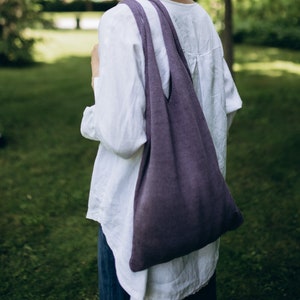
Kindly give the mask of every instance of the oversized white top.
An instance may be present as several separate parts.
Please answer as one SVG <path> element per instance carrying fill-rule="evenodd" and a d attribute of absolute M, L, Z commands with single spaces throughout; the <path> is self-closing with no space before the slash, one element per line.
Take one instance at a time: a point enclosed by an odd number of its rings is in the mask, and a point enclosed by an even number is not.
<path fill-rule="evenodd" d="M 99 35 L 100 74 L 94 82 L 95 105 L 85 108 L 81 125 L 81 132 L 84 137 L 101 142 L 98 151 L 94 166 L 91 184 L 87 217 L 101 223 L 108 242 L 114 253 L 118 278 L 122 286 L 134 300 L 173 300 L 182 299 L 202 288 L 214 273 L 218 258 L 219 240 L 188 255 L 134 274 L 129 267 L 129 260 L 131 252 L 134 192 L 144 144 L 146 140 L 145 129 L 144 59 L 141 39 L 134 17 L 126 4 L 119 4 L 104 14 L 100 20 Z M 162 0 L 169 12 L 173 21 L 193 78 L 195 89 L 198 95 L 202 94 L 201 105 L 214 141 L 220 167 L 225 177 L 227 122 L 236 110 L 241 108 L 242 103 L 223 57 L 223 52 L 220 40 L 208 15 L 199 4 L 181 4 L 166 0 Z M 154 46 L 165 93 L 168 94 L 169 68 L 158 16 L 152 4 L 145 0 L 137 0 L 143 5 L 150 23 Z"/>

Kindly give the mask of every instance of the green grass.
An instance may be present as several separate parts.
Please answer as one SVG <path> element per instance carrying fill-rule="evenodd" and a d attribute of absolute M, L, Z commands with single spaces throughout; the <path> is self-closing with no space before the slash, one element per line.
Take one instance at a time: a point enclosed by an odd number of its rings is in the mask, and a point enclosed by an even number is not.
<path fill-rule="evenodd" d="M 36 299 L 97 299 L 96 239 L 97 224 L 85 219 L 86 207 L 93 162 L 98 144 L 83 139 L 78 132 L 83 108 L 93 102 L 90 84 L 90 51 L 97 38 L 96 31 L 40 31 L 33 34 L 44 37 L 45 42 L 37 47 L 39 60 L 46 61 L 30 68 L 16 69 L 0 69 L 0 129 L 7 138 L 7 146 L 0 149 L 0 234 L 1 251 L 0 298 L 4 300 Z M 238 230 L 227 234 L 222 238 L 220 258 L 218 269 L 218 288 L 219 300 L 298 300 L 300 295 L 299 282 L 299 182 L 298 178 L 299 160 L 299 137 L 300 53 L 269 48 L 238 46 L 236 54 L 236 81 L 244 102 L 244 108 L 238 113 L 230 133 L 228 152 L 228 181 L 235 198 L 245 217 L 245 224 Z"/>
<path fill-rule="evenodd" d="M 92 49 L 93 45 L 97 43 L 98 39 L 97 32 L 94 30 L 51 30 L 41 30 L 37 31 L 28 31 L 28 35 L 29 34 L 33 36 L 41 41 L 36 45 L 35 50 L 35 56 L 38 61 L 49 63 L 56 63 L 58 59 L 62 59 L 71 56 L 83 58 L 87 58 Z"/>
<path fill-rule="evenodd" d="M 243 211 L 245 218 L 245 223 L 238 231 L 226 235 L 222 244 L 219 271 L 220 286 L 219 287 L 220 299 L 241 299 L 245 300 L 268 299 L 299 299 L 300 293 L 299 284 L 299 236 L 300 232 L 299 221 L 299 145 L 299 101 L 300 57 L 299 53 L 271 48 L 263 48 L 240 46 L 237 50 L 236 58 L 239 71 L 236 75 L 237 84 L 244 102 L 244 108 L 238 113 L 230 134 L 228 152 L 228 182 L 236 199 Z M 277 64 L 280 60 L 282 68 Z M 268 62 L 268 70 L 264 64 Z"/>

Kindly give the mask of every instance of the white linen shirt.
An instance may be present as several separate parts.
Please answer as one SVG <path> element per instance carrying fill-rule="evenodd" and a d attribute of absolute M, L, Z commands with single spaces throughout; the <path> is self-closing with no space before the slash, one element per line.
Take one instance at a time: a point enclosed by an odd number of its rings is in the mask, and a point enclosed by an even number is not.
<path fill-rule="evenodd" d="M 115 257 L 117 274 L 120 283 L 133 300 L 175 300 L 184 298 L 205 286 L 214 272 L 217 265 L 219 241 L 212 243 L 201 249 L 190 254 L 139 272 L 132 272 L 129 267 L 133 228 L 133 207 L 135 186 L 143 150 L 143 145 L 146 141 L 145 126 L 144 58 L 141 39 L 134 17 L 127 5 L 120 4 L 105 13 L 100 20 L 99 29 L 100 76 L 94 79 L 95 105 L 85 108 L 81 125 L 81 132 L 84 137 L 101 142 L 97 153 L 92 176 L 87 217 L 100 223 Z M 166 0 L 162 0 L 171 16 L 192 75 L 196 92 L 202 100 L 201 105 L 215 145 L 220 169 L 225 177 L 227 127 L 230 122 L 229 117 L 243 105 L 223 57 L 223 52 L 220 40 L 208 15 L 199 4 L 182 4 Z M 168 95 L 169 79 L 169 68 L 158 15 L 152 4 L 145 0 L 138 0 L 143 6 L 149 20 L 157 60 L 165 94 Z"/>

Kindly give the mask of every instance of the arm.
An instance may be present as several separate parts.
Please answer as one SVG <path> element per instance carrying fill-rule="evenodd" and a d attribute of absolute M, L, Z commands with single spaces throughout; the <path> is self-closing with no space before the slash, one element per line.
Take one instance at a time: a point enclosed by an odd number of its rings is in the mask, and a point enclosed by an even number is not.
<path fill-rule="evenodd" d="M 225 98 L 226 103 L 227 125 L 227 131 L 229 131 L 229 129 L 232 124 L 235 115 L 238 109 L 239 110 L 242 106 L 242 102 L 231 74 L 227 64 L 225 60 L 223 59 L 224 78 Z"/>
<path fill-rule="evenodd" d="M 93 48 L 91 54 L 91 62 L 92 78 L 91 85 L 94 90 L 94 79 L 99 76 L 99 66 L 100 62 L 99 55 L 99 46 L 97 43 Z"/>
<path fill-rule="evenodd" d="M 86 107 L 84 111 L 80 129 L 82 134 L 85 138 L 97 141 L 99 141 L 99 140 L 96 135 L 94 123 L 94 106 L 90 107 Z M 91 85 L 94 90 L 94 79 L 99 76 L 99 62 L 100 64 L 99 55 L 99 46 L 97 43 L 93 48 L 91 54 L 91 70 L 92 72 Z"/>
<path fill-rule="evenodd" d="M 119 5 L 104 15 L 101 20 L 99 30 L 99 47 L 94 48 L 92 55 L 92 70 L 94 79 L 92 84 L 94 88 L 95 104 L 91 107 L 87 107 L 84 113 L 81 126 L 82 135 L 90 139 L 97 140 L 101 142 L 104 147 L 122 157 L 126 158 L 130 157 L 146 142 L 144 113 L 145 109 L 144 78 L 144 60 L 142 46 L 140 36 L 134 19 L 128 8 L 124 5 Z M 101 59 L 99 74 L 97 72 L 97 52 L 99 51 Z"/>

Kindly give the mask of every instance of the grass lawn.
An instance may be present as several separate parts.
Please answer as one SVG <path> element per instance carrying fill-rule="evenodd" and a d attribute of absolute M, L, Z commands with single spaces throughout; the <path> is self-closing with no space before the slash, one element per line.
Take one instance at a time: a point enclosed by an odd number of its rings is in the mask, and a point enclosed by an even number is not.
<path fill-rule="evenodd" d="M 97 144 L 82 138 L 78 130 L 84 106 L 92 104 L 93 100 L 90 84 L 90 66 L 89 53 L 97 38 L 96 31 L 39 31 L 33 33 L 43 37 L 45 42 L 37 46 L 37 58 L 43 62 L 33 67 L 20 69 L 0 69 L 0 131 L 6 136 L 6 146 L 0 149 L 0 234 L 1 252 L 0 298 L 4 300 L 24 300 L 53 299 L 92 300 L 97 298 L 96 236 L 98 225 L 85 219 L 87 200 L 90 180 Z M 299 172 L 299 135 L 300 53 L 292 51 L 241 45 L 236 48 L 236 81 L 245 105 L 235 120 L 229 138 L 227 179 L 233 194 L 245 217 L 245 223 L 239 230 L 227 234 L 222 238 L 218 276 L 218 288 L 219 300 L 296 300 L 300 298 L 299 277 Z"/>

